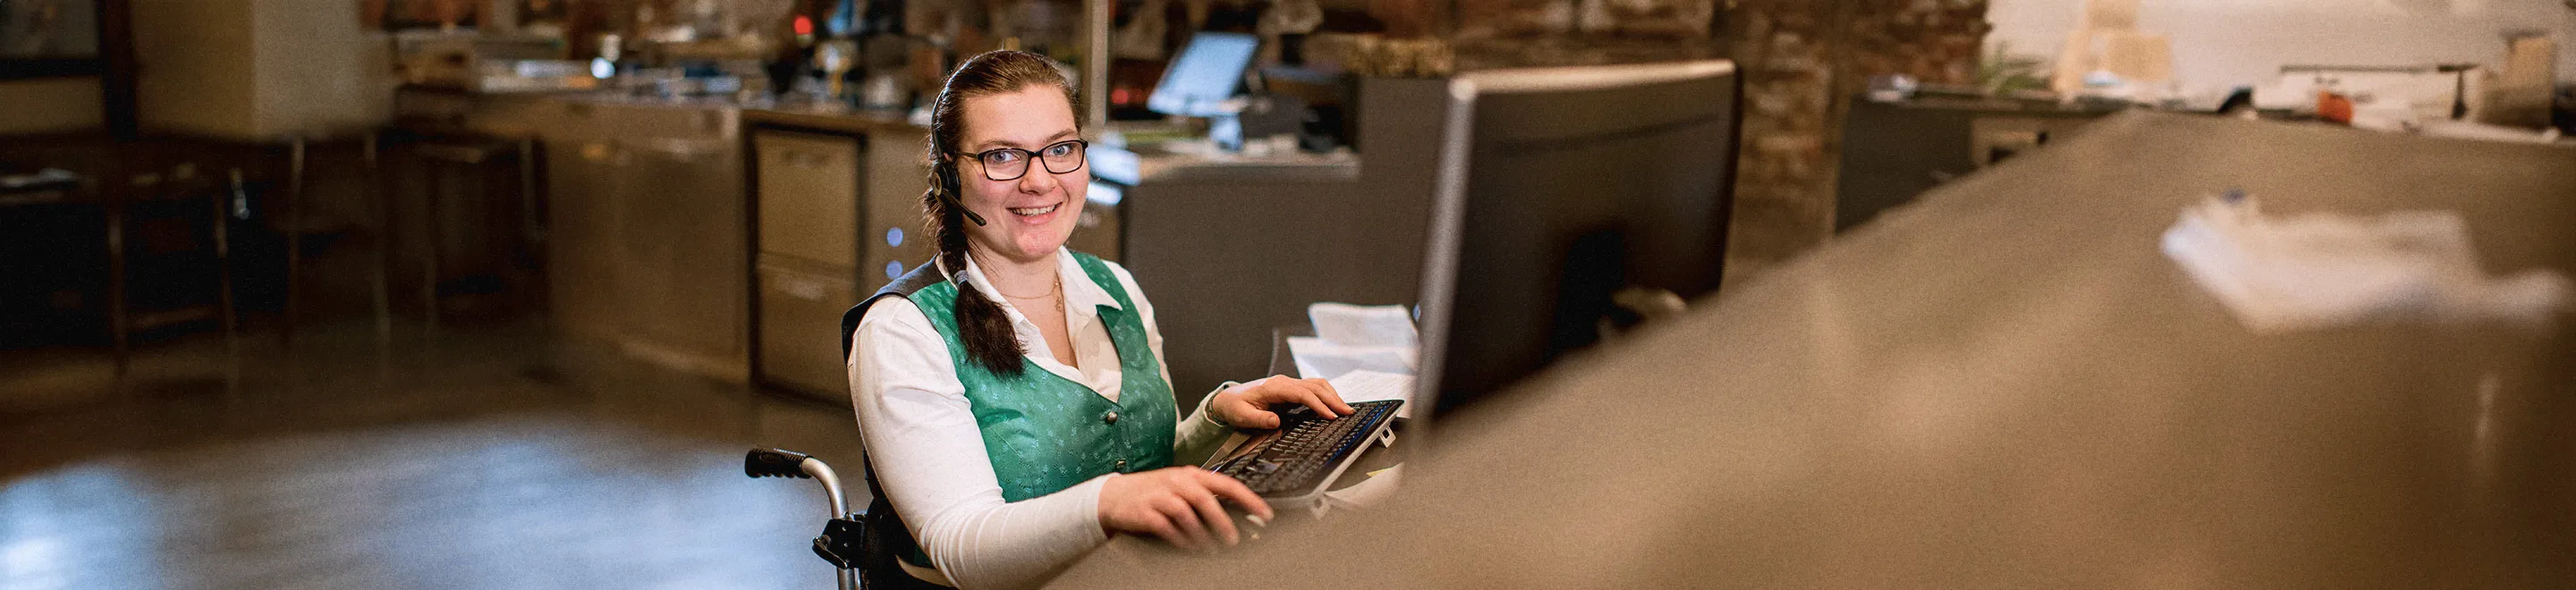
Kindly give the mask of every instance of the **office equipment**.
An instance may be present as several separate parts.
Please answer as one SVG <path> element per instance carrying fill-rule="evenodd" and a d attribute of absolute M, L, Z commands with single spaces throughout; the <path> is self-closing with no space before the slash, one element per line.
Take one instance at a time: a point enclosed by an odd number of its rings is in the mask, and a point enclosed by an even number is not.
<path fill-rule="evenodd" d="M 1385 400 L 1350 404 L 1357 412 L 1332 419 L 1317 418 L 1310 407 L 1299 406 L 1278 412 L 1283 420 L 1279 428 L 1248 440 L 1233 452 L 1211 460 L 1205 468 L 1243 481 L 1251 490 L 1276 504 L 1295 506 L 1316 502 L 1328 486 L 1365 451 L 1369 443 L 1380 442 L 1391 436 L 1389 429 L 1402 400 Z"/>
<path fill-rule="evenodd" d="M 1260 43 L 1255 36 L 1236 33 L 1202 32 L 1195 34 L 1181 54 L 1172 62 L 1148 99 L 1148 107 L 1155 112 L 1182 117 L 1208 118 L 1208 137 L 1226 151 L 1242 151 L 1247 138 L 1265 137 L 1273 132 L 1295 133 L 1302 122 L 1303 103 L 1292 97 L 1262 97 L 1241 101 L 1235 100 Z"/>
<path fill-rule="evenodd" d="M 1565 587 L 2038 587 L 2215 584 L 2233 587 L 2414 586 L 2574 587 L 2576 463 L 2563 452 L 2576 437 L 2576 348 L 2564 326 L 2546 338 L 2436 325 L 2374 326 L 2290 337 L 2249 333 L 2160 254 L 2145 247 L 2199 191 L 2240 186 L 2284 211 L 2456 209 L 2477 229 L 2478 250 L 2497 272 L 2576 265 L 2576 150 L 2135 111 L 2104 120 L 2083 135 L 1930 193 L 1900 220 L 1830 242 L 1632 345 L 1553 373 L 1531 393 L 1440 426 L 1438 453 L 1410 460 L 1399 500 L 1359 518 L 1329 519 L 1223 556 L 1183 555 L 1124 538 L 1094 551 L 1055 580 L 1050 588 L 1195 588 L 1211 578 L 1331 564 L 1333 575 L 1285 576 L 1264 585 L 1285 589 Z"/>
<path fill-rule="evenodd" d="M 1282 372 L 1267 372 L 1275 327 L 1308 324 L 1309 305 L 1320 300 L 1378 304 L 1410 302 L 1418 296 L 1419 267 L 1430 205 L 1439 134 L 1438 119 L 1422 115 L 1441 108 L 1446 80 L 1371 79 L 1361 82 L 1360 150 L 1355 156 L 1325 160 L 1240 160 L 1221 157 L 1145 157 L 1123 204 L 1125 265 L 1143 285 L 1192 285 L 1191 304 L 1158 310 L 1166 342 L 1181 343 L 1164 351 L 1174 389 L 1206 391 L 1227 380 Z M 1199 400 L 1185 395 L 1183 412 Z M 1225 232 L 1206 231 L 1212 227 L 1240 228 Z"/>
<path fill-rule="evenodd" d="M 1148 99 L 1148 107 L 1156 112 L 1175 116 L 1198 117 L 1215 117 L 1233 114 L 1223 103 L 1240 91 L 1244 74 L 1250 66 L 1258 45 L 1257 37 L 1247 34 L 1211 32 L 1201 32 L 1194 35 L 1183 51 L 1168 68 Z"/>
<path fill-rule="evenodd" d="M 1502 389 L 1569 352 L 1596 343 L 1649 311 L 1623 308 L 1612 300 L 1623 291 L 1698 297 L 1718 290 L 1732 193 L 1740 84 L 1731 61 L 1713 60 L 1624 66 L 1500 70 L 1466 74 L 1451 81 L 1440 167 L 1421 283 L 1423 341 L 1421 383 L 1436 418 Z"/>
<path fill-rule="evenodd" d="M 1210 137 L 1219 147 L 1228 151 L 1244 151 L 1246 145 L 1276 136 L 1300 137 L 1305 129 L 1306 102 L 1295 96 L 1270 94 L 1255 94 L 1246 98 L 1240 111 L 1212 119 Z"/>
<path fill-rule="evenodd" d="M 1355 135 L 1355 115 L 1357 76 L 1346 72 L 1329 72 L 1298 66 L 1277 65 L 1262 67 L 1258 72 L 1264 96 L 1291 97 L 1304 104 L 1295 114 L 1296 124 L 1300 126 L 1302 148 L 1308 151 L 1327 151 L 1339 146 L 1350 145 Z"/>

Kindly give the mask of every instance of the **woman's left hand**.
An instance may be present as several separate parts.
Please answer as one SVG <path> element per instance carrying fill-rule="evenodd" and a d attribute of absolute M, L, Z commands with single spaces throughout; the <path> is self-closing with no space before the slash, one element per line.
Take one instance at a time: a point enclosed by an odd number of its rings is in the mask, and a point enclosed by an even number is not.
<path fill-rule="evenodd" d="M 1323 379 L 1299 379 L 1282 376 L 1274 376 L 1230 387 L 1214 396 L 1209 411 L 1223 423 L 1239 428 L 1258 429 L 1276 428 L 1281 424 L 1279 416 L 1267 408 L 1281 404 L 1297 404 L 1309 407 L 1320 417 L 1328 419 L 1354 413 L 1354 409 L 1342 400 L 1332 386 Z"/>

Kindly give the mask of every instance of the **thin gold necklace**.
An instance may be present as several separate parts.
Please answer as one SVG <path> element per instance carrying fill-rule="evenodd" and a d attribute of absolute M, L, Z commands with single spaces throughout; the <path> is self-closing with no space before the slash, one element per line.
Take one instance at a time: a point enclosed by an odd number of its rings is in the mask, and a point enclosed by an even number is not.
<path fill-rule="evenodd" d="M 993 289 L 998 293 L 1002 293 L 1005 297 L 1018 300 L 1026 300 L 1049 299 L 1059 297 L 1061 293 L 1061 277 L 1059 274 L 1054 280 L 1048 293 L 1037 296 L 1023 296 L 1013 295 L 1006 292 L 1001 292 L 997 284 Z"/>

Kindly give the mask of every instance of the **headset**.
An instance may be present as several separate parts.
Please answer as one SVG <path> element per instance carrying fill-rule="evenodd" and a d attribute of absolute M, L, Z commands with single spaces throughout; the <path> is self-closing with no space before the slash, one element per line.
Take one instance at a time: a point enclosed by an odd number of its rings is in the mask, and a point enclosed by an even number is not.
<path fill-rule="evenodd" d="M 939 186 L 935 187 L 940 198 L 945 200 L 978 227 L 987 225 L 987 221 L 967 208 L 959 195 L 961 189 L 954 159 L 943 157 L 939 163 L 934 164 L 934 173 L 937 177 Z"/>
<path fill-rule="evenodd" d="M 939 198 L 945 201 L 970 221 L 980 227 L 987 225 L 985 220 L 967 208 L 958 195 L 960 188 L 960 182 L 957 176 L 953 158 L 943 157 L 933 164 L 933 172 L 937 180 L 933 190 Z M 955 274 L 946 267 L 944 257 L 934 256 L 932 261 L 948 281 L 963 285 L 964 277 Z"/>

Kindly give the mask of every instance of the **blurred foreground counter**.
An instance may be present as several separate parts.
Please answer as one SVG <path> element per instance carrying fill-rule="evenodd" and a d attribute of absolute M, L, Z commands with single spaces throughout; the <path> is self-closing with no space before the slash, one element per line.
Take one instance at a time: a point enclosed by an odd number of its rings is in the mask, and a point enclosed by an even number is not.
<path fill-rule="evenodd" d="M 2166 114 L 2130 113 L 2103 120 L 2082 134 L 1961 179 L 1664 327 L 1585 355 L 1434 428 L 1391 504 L 1299 527 L 1283 524 L 1263 541 L 1220 556 L 1184 555 L 1121 537 L 1057 579 L 1066 588 L 1200 587 L 1226 580 L 1279 588 L 1976 587 L 2572 587 L 2576 579 L 2576 405 L 2576 352 L 2565 326 L 2541 332 L 2489 324 L 2382 324 L 2267 335 L 2250 334 L 2157 248 L 2182 207 L 2234 187 L 2255 194 L 2277 213 L 2452 209 L 2464 215 L 2489 273 L 2576 265 L 2576 150 Z"/>

